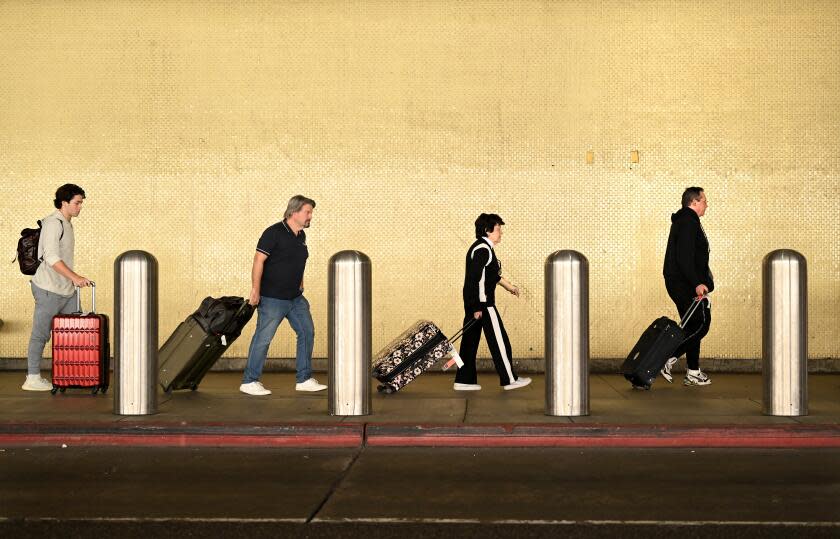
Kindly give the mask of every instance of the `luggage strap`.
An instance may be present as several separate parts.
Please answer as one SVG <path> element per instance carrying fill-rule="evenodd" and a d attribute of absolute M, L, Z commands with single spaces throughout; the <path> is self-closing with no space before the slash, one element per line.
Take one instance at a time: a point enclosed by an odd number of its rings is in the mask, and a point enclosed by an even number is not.
<path fill-rule="evenodd" d="M 235 323 L 236 325 L 239 321 L 246 309 L 251 308 L 250 304 L 248 299 L 246 298 L 243 303 L 228 323 L 223 329 L 223 331 L 218 335 L 221 343 L 224 346 L 228 346 L 228 342 L 227 337 L 231 332 L 229 330 L 233 329 Z"/>
<path fill-rule="evenodd" d="M 431 339 L 410 353 L 410 356 L 414 356 L 421 358 L 442 342 L 447 342 L 441 331 Z M 390 382 L 399 375 L 414 365 L 414 363 L 408 361 L 408 357 L 399 364 L 388 374 L 378 379 L 382 382 L 386 384 Z"/>
<path fill-rule="evenodd" d="M 249 300 L 246 298 L 241 306 L 239 307 L 234 315 L 228 323 L 223 329 L 220 335 L 227 335 L 239 320 L 242 315 L 250 306 Z"/>

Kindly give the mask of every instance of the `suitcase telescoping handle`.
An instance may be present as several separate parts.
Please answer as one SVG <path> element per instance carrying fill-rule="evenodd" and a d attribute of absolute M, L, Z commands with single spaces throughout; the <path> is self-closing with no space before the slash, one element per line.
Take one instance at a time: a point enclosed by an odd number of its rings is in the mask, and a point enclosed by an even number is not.
<path fill-rule="evenodd" d="M 473 318 L 464 325 L 452 338 L 448 339 L 449 344 L 453 344 L 462 337 L 465 332 L 477 323 L 477 319 Z M 453 346 L 452 355 L 453 357 L 443 365 L 442 370 L 448 370 L 453 364 L 457 364 L 459 368 L 463 366 L 463 362 L 458 353 Z"/>
<path fill-rule="evenodd" d="M 694 298 L 690 307 L 685 316 L 680 321 L 679 327 L 684 329 L 685 325 L 686 325 L 701 303 L 704 301 L 710 302 L 708 295 L 703 296 L 699 296 Z"/>
<path fill-rule="evenodd" d="M 459 331 L 450 338 L 448 340 L 449 344 L 453 344 L 463 337 L 463 334 L 469 329 L 476 323 L 477 323 L 477 319 L 473 318 L 466 323 Z"/>
<path fill-rule="evenodd" d="M 77 286 L 75 287 L 76 295 L 76 300 L 77 306 L 75 314 L 84 314 L 82 310 L 81 301 L 81 287 Z M 96 287 L 95 283 L 91 280 L 90 284 L 92 291 L 92 308 L 90 313 L 96 313 L 96 304 L 95 293 Z"/>

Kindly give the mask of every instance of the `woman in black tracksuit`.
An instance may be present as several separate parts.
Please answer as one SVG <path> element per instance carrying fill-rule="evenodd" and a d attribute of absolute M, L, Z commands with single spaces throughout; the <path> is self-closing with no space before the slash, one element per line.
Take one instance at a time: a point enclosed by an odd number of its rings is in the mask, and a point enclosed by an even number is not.
<path fill-rule="evenodd" d="M 500 242 L 504 223 L 499 215 L 482 213 L 475 222 L 476 241 L 470 246 L 466 256 L 466 267 L 463 294 L 465 314 L 464 325 L 473 320 L 477 321 L 464 332 L 460 347 L 460 356 L 464 363 L 457 371 L 453 389 L 461 391 L 480 390 L 481 386 L 477 384 L 476 356 L 482 329 L 483 329 L 494 364 L 500 378 L 500 384 L 506 390 L 516 389 L 527 385 L 531 382 L 530 378 L 518 377 L 513 369 L 511 347 L 506 331 L 495 305 L 495 289 L 498 283 L 509 292 L 518 297 L 520 290 L 501 276 L 501 265 L 494 253 L 494 246 Z"/>

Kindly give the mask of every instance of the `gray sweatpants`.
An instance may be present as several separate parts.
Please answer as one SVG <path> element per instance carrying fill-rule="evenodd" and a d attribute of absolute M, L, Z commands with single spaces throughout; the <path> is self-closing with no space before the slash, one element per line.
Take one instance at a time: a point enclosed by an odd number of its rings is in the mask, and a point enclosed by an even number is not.
<path fill-rule="evenodd" d="M 27 364 L 28 374 L 38 374 L 40 370 L 40 363 L 45 346 L 51 336 L 52 318 L 58 314 L 70 314 L 76 310 L 76 295 L 64 296 L 42 289 L 31 283 L 32 292 L 35 302 L 32 331 L 28 347 L 28 359 Z"/>

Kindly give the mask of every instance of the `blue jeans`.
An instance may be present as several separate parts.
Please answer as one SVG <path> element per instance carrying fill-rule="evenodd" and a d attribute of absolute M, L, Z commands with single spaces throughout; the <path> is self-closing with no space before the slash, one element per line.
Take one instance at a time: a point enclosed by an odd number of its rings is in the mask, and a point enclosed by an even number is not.
<path fill-rule="evenodd" d="M 296 361 L 296 382 L 301 383 L 311 378 L 311 361 L 314 343 L 314 326 L 310 311 L 310 306 L 305 296 L 301 295 L 291 300 L 285 300 L 261 296 L 257 310 L 258 316 L 257 327 L 250 344 L 247 365 L 244 373 L 243 384 L 260 380 L 270 344 L 281 322 L 286 317 L 297 336 Z"/>

